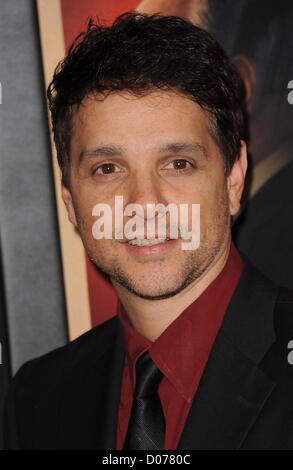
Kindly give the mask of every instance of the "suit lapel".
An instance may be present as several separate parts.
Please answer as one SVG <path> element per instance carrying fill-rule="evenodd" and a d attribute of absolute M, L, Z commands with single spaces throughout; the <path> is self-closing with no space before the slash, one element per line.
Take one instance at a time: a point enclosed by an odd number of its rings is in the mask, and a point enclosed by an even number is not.
<path fill-rule="evenodd" d="M 102 417 L 99 420 L 99 430 L 97 436 L 97 448 L 112 450 L 116 449 L 116 436 L 117 432 L 118 416 L 123 369 L 125 356 L 121 331 L 117 322 L 117 333 L 116 342 L 110 355 L 105 362 L 106 371 L 105 376 L 106 378 L 104 387 L 102 391 L 104 404 L 99 402 L 99 409 L 97 415 Z"/>
<path fill-rule="evenodd" d="M 277 289 L 273 283 L 264 277 L 255 269 L 247 264 L 226 314 L 223 324 L 215 342 L 199 387 L 194 400 L 183 432 L 178 447 L 180 449 L 239 449 L 265 403 L 274 388 L 275 384 L 261 369 L 259 365 L 262 359 L 275 340 L 274 325 L 273 320 Z"/>
<path fill-rule="evenodd" d="M 258 414 L 274 387 L 274 383 L 264 375 L 260 369 L 252 363 L 227 340 L 220 334 L 216 341 L 205 372 L 188 417 L 178 448 L 187 450 L 228 449 L 239 449 L 247 433 L 256 419 Z"/>

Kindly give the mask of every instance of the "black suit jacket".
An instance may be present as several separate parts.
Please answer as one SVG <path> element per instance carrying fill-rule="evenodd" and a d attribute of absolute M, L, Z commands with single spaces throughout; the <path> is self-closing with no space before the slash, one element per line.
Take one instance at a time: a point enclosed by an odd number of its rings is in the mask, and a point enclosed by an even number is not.
<path fill-rule="evenodd" d="M 188 417 L 178 448 L 183 450 L 202 449 L 293 449 L 293 366 L 288 363 L 288 343 L 293 337 L 293 295 L 291 291 L 278 288 L 250 265 L 246 266 L 225 316 L 224 321 L 215 342 Z M 27 363 L 20 369 L 13 381 L 7 400 L 5 414 L 5 449 L 96 449 L 111 450 L 115 449 L 117 418 L 124 354 L 122 335 L 118 319 L 114 317 L 83 335 L 68 345 Z"/>

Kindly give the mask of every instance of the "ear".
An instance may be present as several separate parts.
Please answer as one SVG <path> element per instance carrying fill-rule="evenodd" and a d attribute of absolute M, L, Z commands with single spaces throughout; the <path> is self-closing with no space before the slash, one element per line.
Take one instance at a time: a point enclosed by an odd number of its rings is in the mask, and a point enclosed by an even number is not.
<path fill-rule="evenodd" d="M 68 188 L 62 184 L 61 192 L 63 201 L 65 205 L 67 210 L 68 216 L 69 221 L 76 227 L 77 227 L 77 222 L 71 194 Z"/>
<path fill-rule="evenodd" d="M 245 142 L 241 140 L 241 145 L 240 154 L 238 158 L 234 163 L 232 168 L 227 178 L 227 183 L 229 198 L 229 204 L 230 214 L 233 216 L 239 211 L 240 207 L 240 203 L 244 187 L 245 178 L 247 167 L 247 148 Z"/>
<path fill-rule="evenodd" d="M 244 84 L 245 92 L 245 98 L 244 103 L 247 108 L 250 105 L 252 98 L 255 85 L 256 76 L 255 69 L 255 65 L 250 57 L 243 54 L 239 54 L 232 57 L 232 61 L 236 67 L 241 77 Z"/>

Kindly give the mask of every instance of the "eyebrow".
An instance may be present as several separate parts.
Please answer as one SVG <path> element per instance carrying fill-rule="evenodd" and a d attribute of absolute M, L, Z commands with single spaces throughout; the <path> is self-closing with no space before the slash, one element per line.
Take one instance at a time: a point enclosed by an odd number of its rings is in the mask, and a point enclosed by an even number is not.
<path fill-rule="evenodd" d="M 154 148 L 153 151 L 163 154 L 164 153 L 171 153 L 175 154 L 179 152 L 184 152 L 196 154 L 200 154 L 206 159 L 208 159 L 208 153 L 205 147 L 199 143 L 194 141 L 179 141 L 175 142 L 170 142 Z M 110 157 L 125 156 L 127 152 L 123 146 L 117 145 L 103 145 L 90 149 L 81 151 L 79 158 L 79 163 L 80 165 L 85 157 L 103 157 L 107 156 Z"/>
<path fill-rule="evenodd" d="M 203 155 L 207 160 L 208 158 L 208 153 L 205 147 L 199 143 L 198 142 L 190 141 L 181 141 L 177 142 L 172 142 L 164 144 L 163 146 L 158 149 L 160 153 L 173 153 L 184 152 L 197 154 L 199 153 Z"/>
<path fill-rule="evenodd" d="M 103 157 L 108 156 L 112 157 L 117 156 L 121 156 L 125 155 L 126 151 L 123 147 L 114 145 L 101 145 L 103 146 L 98 146 L 92 149 L 85 150 L 81 151 L 80 155 L 79 156 L 79 164 L 81 164 L 83 159 L 86 157 L 94 157 L 92 156 Z"/>

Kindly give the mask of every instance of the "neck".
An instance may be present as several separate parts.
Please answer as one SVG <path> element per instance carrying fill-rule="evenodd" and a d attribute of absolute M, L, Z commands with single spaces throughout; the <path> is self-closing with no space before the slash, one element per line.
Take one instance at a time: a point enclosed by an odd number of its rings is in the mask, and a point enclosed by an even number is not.
<path fill-rule="evenodd" d="M 220 273 L 225 265 L 229 254 L 231 239 L 228 242 L 223 248 L 219 255 L 204 273 L 197 279 L 181 292 L 170 298 L 158 300 L 150 300 L 144 299 L 130 292 L 119 284 L 112 280 L 113 285 L 132 325 L 138 332 L 150 341 L 155 341 L 163 332 L 191 303 L 195 301 Z"/>

